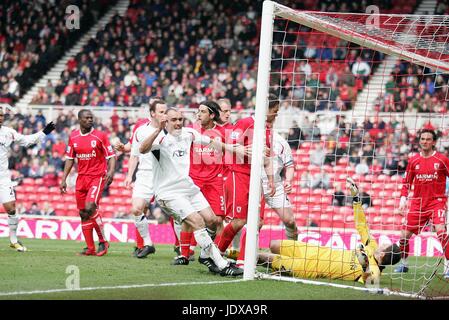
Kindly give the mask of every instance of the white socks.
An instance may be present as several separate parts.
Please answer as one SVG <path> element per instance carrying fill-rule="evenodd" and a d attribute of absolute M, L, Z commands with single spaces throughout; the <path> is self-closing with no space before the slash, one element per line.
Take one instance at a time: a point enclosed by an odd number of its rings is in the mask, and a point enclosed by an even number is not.
<path fill-rule="evenodd" d="M 408 267 L 408 259 L 401 258 L 401 264 L 407 267 Z"/>
<path fill-rule="evenodd" d="M 176 222 L 176 220 L 175 220 L 173 225 L 174 227 L 174 231 L 178 240 L 179 242 L 181 238 L 180 236 L 182 229 L 182 225 Z"/>
<path fill-rule="evenodd" d="M 213 242 L 211 238 L 207 232 L 205 228 L 198 230 L 194 231 L 194 236 L 197 243 L 202 249 L 200 255 L 202 257 L 210 257 L 218 267 L 220 270 L 225 268 L 229 264 L 221 255 L 219 250 Z"/>
<path fill-rule="evenodd" d="M 10 242 L 13 243 L 13 244 L 18 242 L 17 235 L 17 228 L 19 220 L 19 218 L 17 214 L 13 215 L 8 215 L 8 222 L 10 238 Z"/>
<path fill-rule="evenodd" d="M 135 225 L 140 234 L 144 241 L 144 245 L 147 246 L 153 246 L 148 227 L 148 221 L 143 213 L 139 216 L 134 216 L 135 220 Z"/>

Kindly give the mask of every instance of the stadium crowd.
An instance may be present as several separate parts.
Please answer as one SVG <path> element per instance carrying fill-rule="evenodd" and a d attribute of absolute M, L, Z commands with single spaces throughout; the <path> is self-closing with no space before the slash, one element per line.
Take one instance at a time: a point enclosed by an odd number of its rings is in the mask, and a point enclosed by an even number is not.
<path fill-rule="evenodd" d="M 60 58 L 66 50 L 73 46 L 82 34 L 88 30 L 109 7 L 115 1 L 109 0 L 94 1 L 88 0 L 62 1 L 25 1 L 5 0 L 0 3 L 0 102 L 12 104 L 28 89 Z M 67 5 L 76 5 L 80 11 L 80 28 L 69 29 L 66 25 L 66 9 Z"/>

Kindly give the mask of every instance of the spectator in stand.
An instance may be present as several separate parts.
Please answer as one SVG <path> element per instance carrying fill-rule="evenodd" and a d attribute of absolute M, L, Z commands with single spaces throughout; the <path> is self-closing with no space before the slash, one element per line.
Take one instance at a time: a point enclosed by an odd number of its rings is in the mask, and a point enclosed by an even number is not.
<path fill-rule="evenodd" d="M 362 158 L 360 163 L 355 166 L 355 173 L 361 175 L 365 175 L 369 173 L 369 167 L 367 163 L 367 159 L 366 158 Z"/>
<path fill-rule="evenodd" d="M 43 204 L 41 212 L 41 215 L 46 216 L 55 216 L 56 214 L 55 210 L 53 208 L 48 201 L 45 201 Z"/>
<path fill-rule="evenodd" d="M 300 186 L 303 188 L 311 188 L 312 186 L 312 181 L 313 177 L 310 173 L 309 171 L 304 171 L 301 176 L 300 179 Z"/>
<path fill-rule="evenodd" d="M 331 182 L 329 174 L 327 173 L 323 167 L 321 167 L 319 172 L 318 172 L 313 176 L 312 183 L 311 187 L 314 189 L 323 189 L 328 190 L 331 186 Z"/>
<path fill-rule="evenodd" d="M 287 140 L 290 146 L 293 150 L 298 149 L 302 143 L 300 142 L 304 140 L 304 136 L 301 129 L 296 121 L 293 121 L 293 123 L 292 128 L 290 128 Z"/>
<path fill-rule="evenodd" d="M 343 192 L 340 184 L 336 182 L 335 186 L 335 190 L 333 194 L 332 201 L 332 205 L 337 206 L 341 206 L 339 207 L 345 206 L 346 200 L 346 196 L 344 192 Z"/>
<path fill-rule="evenodd" d="M 44 174 L 43 175 L 43 185 L 49 188 L 51 187 L 55 187 L 59 185 L 58 175 L 57 174 L 54 166 L 52 165 L 48 165 Z"/>
<path fill-rule="evenodd" d="M 31 206 L 25 213 L 25 214 L 32 215 L 41 215 L 41 212 L 39 208 L 37 203 L 35 202 L 33 202 Z"/>
<path fill-rule="evenodd" d="M 357 57 L 356 61 L 355 62 L 352 66 L 351 70 L 354 76 L 361 79 L 366 83 L 370 74 L 371 74 L 371 68 L 369 64 L 367 62 L 363 61 L 361 57 Z"/>
<path fill-rule="evenodd" d="M 321 143 L 321 142 L 315 144 L 315 149 L 312 151 L 311 151 L 309 159 L 310 159 L 310 164 L 312 164 L 318 166 L 322 166 L 324 163 L 325 158 L 326 154 L 326 151 L 323 147 Z"/>

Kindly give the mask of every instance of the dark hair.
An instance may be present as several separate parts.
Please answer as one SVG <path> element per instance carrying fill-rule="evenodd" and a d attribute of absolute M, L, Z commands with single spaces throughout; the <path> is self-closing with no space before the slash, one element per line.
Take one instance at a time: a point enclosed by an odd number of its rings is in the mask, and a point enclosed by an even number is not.
<path fill-rule="evenodd" d="M 426 133 L 430 133 L 432 135 L 433 139 L 433 141 L 436 141 L 437 139 L 437 135 L 434 130 L 428 129 L 422 129 L 419 133 L 419 137 L 417 138 L 421 139 L 422 134 Z"/>
<path fill-rule="evenodd" d="M 155 110 L 157 105 L 160 104 L 166 104 L 164 103 L 166 102 L 161 99 L 154 99 L 151 103 L 149 108 L 150 110 L 150 112 L 154 112 L 157 110 Z"/>
<path fill-rule="evenodd" d="M 268 107 L 270 108 L 268 109 L 271 109 L 275 107 L 280 104 L 279 99 L 280 98 L 276 95 L 272 93 L 270 93 L 268 97 L 269 103 Z"/>
<path fill-rule="evenodd" d="M 91 112 L 91 110 L 85 109 L 81 109 L 78 113 L 78 119 L 82 119 L 80 118 L 82 117 L 84 113 L 89 112 Z"/>
<path fill-rule="evenodd" d="M 223 122 L 220 117 L 220 114 L 221 108 L 218 103 L 214 102 L 216 101 L 207 100 L 202 102 L 199 104 L 207 107 L 209 111 L 209 113 L 214 115 L 214 116 L 213 120 L 221 125 Z"/>
<path fill-rule="evenodd" d="M 402 255 L 399 246 L 396 244 L 392 244 L 383 250 L 384 254 L 384 255 L 381 262 L 379 263 L 379 267 L 389 265 L 394 265 L 400 261 Z"/>

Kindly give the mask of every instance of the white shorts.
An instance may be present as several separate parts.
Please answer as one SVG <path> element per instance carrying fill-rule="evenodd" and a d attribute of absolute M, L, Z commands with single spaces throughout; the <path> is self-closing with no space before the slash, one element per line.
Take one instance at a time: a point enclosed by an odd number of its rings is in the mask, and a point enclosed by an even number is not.
<path fill-rule="evenodd" d="M 153 184 L 153 176 L 152 171 L 148 170 L 138 170 L 136 174 L 136 179 L 134 185 L 132 194 L 132 198 L 136 198 L 143 199 L 149 202 L 150 202 L 154 195 Z"/>
<path fill-rule="evenodd" d="M 0 181 L 0 203 L 4 204 L 5 203 L 12 202 L 16 201 L 14 187 L 14 185 L 10 178 L 1 178 Z"/>
<path fill-rule="evenodd" d="M 267 195 L 268 187 L 264 185 L 264 194 L 266 203 L 269 207 L 273 209 L 284 208 L 290 208 L 291 204 L 289 200 L 287 195 L 284 191 L 284 187 L 282 183 L 277 183 L 275 184 L 276 188 L 276 192 L 274 196 L 270 197 Z"/>
<path fill-rule="evenodd" d="M 203 210 L 210 207 L 209 203 L 201 192 L 199 192 L 192 196 L 188 196 L 184 195 L 170 200 L 166 200 L 156 199 L 163 211 L 172 216 L 179 224 L 189 215 L 196 212 Z"/>

